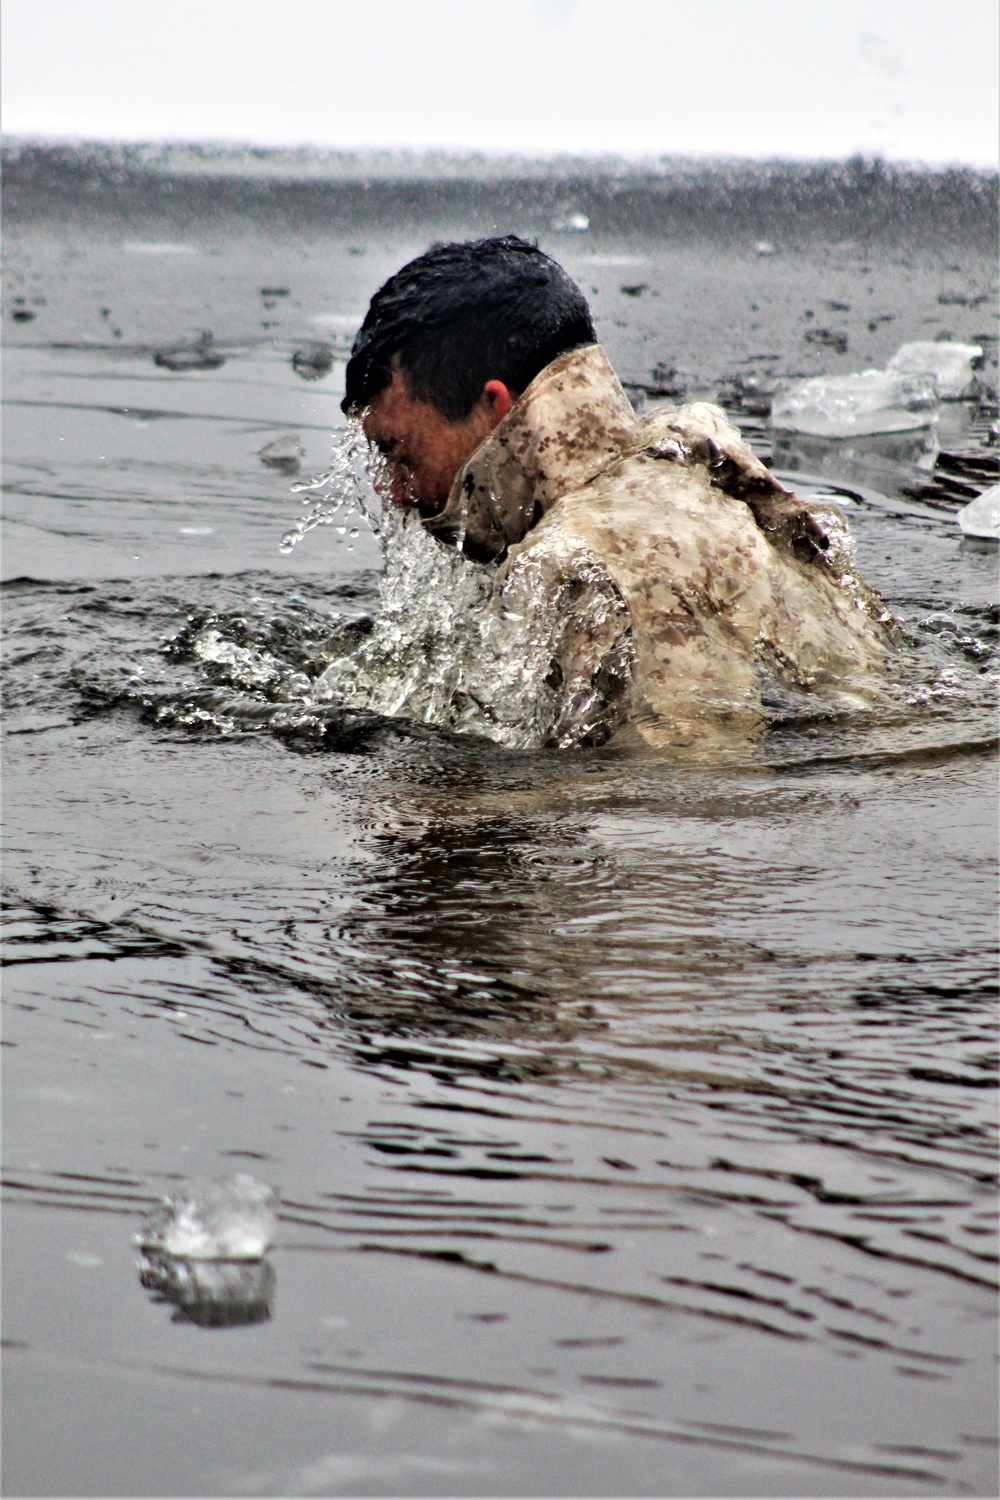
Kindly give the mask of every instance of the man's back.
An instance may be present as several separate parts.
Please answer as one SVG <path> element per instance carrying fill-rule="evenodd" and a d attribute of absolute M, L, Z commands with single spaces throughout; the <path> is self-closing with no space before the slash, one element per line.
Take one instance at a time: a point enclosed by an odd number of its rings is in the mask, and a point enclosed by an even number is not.
<path fill-rule="evenodd" d="M 505 552 L 493 589 L 493 607 L 501 614 L 531 612 L 546 599 L 562 623 L 554 643 L 551 680 L 563 703 L 552 732 L 555 744 L 604 738 L 627 720 L 654 744 L 754 731 L 775 695 L 818 694 L 841 701 L 878 696 L 890 645 L 891 616 L 854 571 L 846 525 L 834 512 L 817 519 L 773 480 L 716 408 L 700 404 L 637 422 L 600 345 L 565 354 L 543 371 L 456 477 L 449 504 L 428 529 L 478 550 Z M 539 517 L 508 549 L 502 541 L 529 516 Z"/>

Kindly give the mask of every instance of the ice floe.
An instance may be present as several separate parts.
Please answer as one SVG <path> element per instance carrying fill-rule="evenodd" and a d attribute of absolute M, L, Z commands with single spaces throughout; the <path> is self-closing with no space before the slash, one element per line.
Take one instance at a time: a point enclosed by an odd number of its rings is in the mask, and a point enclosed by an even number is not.
<path fill-rule="evenodd" d="M 144 1250 L 188 1260 L 259 1260 L 264 1256 L 275 1234 L 277 1197 L 276 1191 L 245 1172 L 217 1182 L 195 1183 L 168 1196 L 145 1221 L 134 1241 Z"/>
<path fill-rule="evenodd" d="M 772 428 L 820 437 L 843 438 L 914 431 L 936 422 L 938 402 L 972 397 L 976 390 L 975 363 L 983 357 L 980 345 L 935 341 L 920 341 L 902 345 L 884 370 L 872 369 L 845 375 L 821 375 L 787 385 L 774 396 L 770 417 Z"/>
<path fill-rule="evenodd" d="M 1000 540 L 1000 485 L 993 485 L 968 504 L 958 511 L 956 519 L 964 535 L 975 538 L 991 540 Z"/>
<path fill-rule="evenodd" d="M 908 376 L 929 376 L 936 380 L 939 399 L 945 400 L 961 399 L 974 395 L 976 386 L 974 364 L 982 358 L 983 351 L 980 345 L 938 341 L 919 341 L 904 344 L 888 363 L 887 372 Z"/>
<path fill-rule="evenodd" d="M 775 395 L 771 411 L 771 425 L 775 428 L 814 436 L 835 438 L 910 431 L 929 426 L 934 420 L 938 397 L 934 377 L 868 369 L 858 373 L 839 376 L 821 376 L 794 383 Z"/>

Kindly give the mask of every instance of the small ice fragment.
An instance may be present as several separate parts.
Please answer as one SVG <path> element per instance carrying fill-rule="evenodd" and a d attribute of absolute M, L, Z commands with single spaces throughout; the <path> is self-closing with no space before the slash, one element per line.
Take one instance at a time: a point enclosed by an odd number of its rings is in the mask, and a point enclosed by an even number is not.
<path fill-rule="evenodd" d="M 179 527 L 179 534 L 187 536 L 206 536 L 214 534 L 216 527 L 204 525 L 193 525 Z"/>
<path fill-rule="evenodd" d="M 318 341 L 304 345 L 294 351 L 292 358 L 292 368 L 302 379 L 312 380 L 320 379 L 329 373 L 333 364 L 334 352 L 330 345 Z"/>
<path fill-rule="evenodd" d="M 887 373 L 936 378 L 939 397 L 944 400 L 959 399 L 974 394 L 975 386 L 973 362 L 981 358 L 984 351 L 979 345 L 930 341 L 920 341 L 904 344 L 888 363 Z"/>
<path fill-rule="evenodd" d="M 276 1229 L 277 1192 L 248 1174 L 242 1173 L 218 1182 L 196 1183 L 165 1198 L 161 1206 L 150 1215 L 135 1238 L 135 1243 L 144 1250 L 190 1260 L 260 1260 L 269 1247 Z"/>
<path fill-rule="evenodd" d="M 157 350 L 154 355 L 154 364 L 178 372 L 215 369 L 225 364 L 225 356 L 220 353 L 214 342 L 212 333 L 207 331 L 202 333 L 196 343 Z"/>
<path fill-rule="evenodd" d="M 870 369 L 859 373 L 840 376 L 821 376 L 792 384 L 774 398 L 771 413 L 771 427 L 816 436 L 836 438 L 910 431 L 929 426 L 935 419 L 937 387 L 934 376 Z"/>
<path fill-rule="evenodd" d="M 1000 541 L 1000 485 L 994 485 L 982 493 L 974 500 L 958 511 L 956 518 L 964 535 L 976 538 Z"/>
<path fill-rule="evenodd" d="M 771 242 L 766 240 L 762 240 L 755 243 L 755 250 L 758 256 L 765 257 L 774 256 L 777 252 L 777 247 Z"/>
<path fill-rule="evenodd" d="M 832 349 L 835 353 L 847 353 L 849 340 L 848 334 L 841 330 L 834 330 L 824 327 L 812 327 L 804 333 L 804 342 Z"/>
<path fill-rule="evenodd" d="M 304 451 L 296 433 L 290 433 L 273 440 L 259 451 L 259 457 L 264 465 L 290 475 L 299 472 L 301 459 Z"/>
<path fill-rule="evenodd" d="M 552 222 L 552 229 L 556 232 L 584 233 L 588 231 L 590 226 L 589 216 L 578 210 L 567 207 L 559 212 Z"/>

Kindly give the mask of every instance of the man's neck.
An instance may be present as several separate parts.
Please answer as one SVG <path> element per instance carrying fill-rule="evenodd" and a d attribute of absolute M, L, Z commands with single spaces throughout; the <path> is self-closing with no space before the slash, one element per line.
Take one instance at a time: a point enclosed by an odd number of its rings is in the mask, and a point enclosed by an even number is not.
<path fill-rule="evenodd" d="M 638 421 L 601 345 L 594 344 L 561 355 L 534 378 L 507 415 L 482 442 L 457 475 L 444 510 L 424 523 L 434 536 L 463 547 L 477 561 L 498 557 L 522 537 L 553 504 L 603 470 L 633 438 Z"/>

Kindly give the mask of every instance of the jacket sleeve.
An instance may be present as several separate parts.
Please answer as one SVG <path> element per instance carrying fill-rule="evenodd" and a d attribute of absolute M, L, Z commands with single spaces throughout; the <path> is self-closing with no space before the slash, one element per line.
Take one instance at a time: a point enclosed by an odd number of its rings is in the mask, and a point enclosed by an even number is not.
<path fill-rule="evenodd" d="M 503 619 L 525 622 L 532 638 L 527 658 L 543 681 L 548 695 L 544 744 L 564 748 L 604 743 L 627 716 L 632 688 L 633 643 L 629 611 L 621 593 L 606 567 L 584 544 L 563 534 L 560 527 L 549 522 L 514 550 L 496 577 L 493 605 Z"/>

